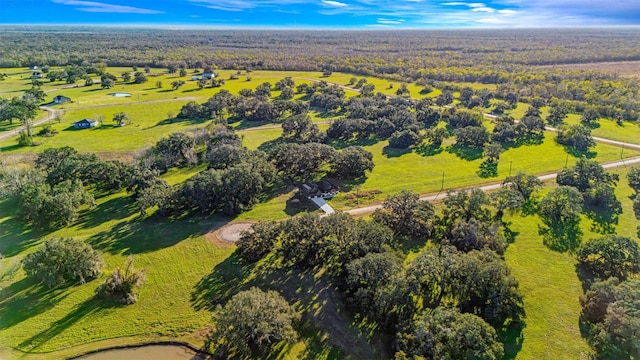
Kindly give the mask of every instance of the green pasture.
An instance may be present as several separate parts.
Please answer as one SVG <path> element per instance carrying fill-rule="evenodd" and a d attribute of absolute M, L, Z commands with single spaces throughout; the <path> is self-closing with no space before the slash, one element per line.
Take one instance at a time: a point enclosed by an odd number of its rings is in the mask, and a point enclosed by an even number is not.
<path fill-rule="evenodd" d="M 592 126 L 592 135 L 594 136 L 635 144 L 640 144 L 640 128 L 637 122 L 624 121 L 620 126 L 615 120 L 608 118 L 600 118 L 598 123 Z M 564 122 L 571 125 L 580 123 L 580 115 L 571 113 L 567 117 Z"/>
<path fill-rule="evenodd" d="M 53 121 L 48 123 L 59 133 L 52 137 L 45 137 L 35 136 L 35 141 L 40 145 L 29 147 L 18 147 L 15 136 L 0 141 L 0 151 L 8 153 L 38 153 L 46 148 L 68 146 L 84 152 L 111 151 L 129 151 L 136 150 L 148 145 L 153 145 L 157 140 L 174 132 L 185 131 L 204 126 L 201 122 L 182 121 L 178 119 L 168 119 L 166 114 L 171 113 L 175 116 L 187 101 L 173 101 L 153 104 L 133 104 L 126 106 L 117 106 L 71 110 L 66 110 L 60 123 Z M 101 115 L 104 119 L 103 123 L 94 128 L 84 129 L 73 129 L 73 122 L 86 118 L 98 119 Z M 115 113 L 120 111 L 125 112 L 131 120 L 131 124 L 119 127 L 112 120 Z M 37 134 L 42 125 L 34 127 L 33 131 Z"/>
<path fill-rule="evenodd" d="M 546 132 L 544 141 L 540 144 L 507 149 L 500 157 L 497 176 L 484 178 L 477 173 L 483 160 L 478 153 L 457 152 L 452 145 L 452 138 L 445 141 L 441 149 L 418 148 L 411 151 L 404 151 L 388 148 L 386 140 L 363 147 L 374 155 L 374 169 L 360 186 L 359 191 L 364 192 L 377 190 L 382 193 L 372 199 L 379 201 L 388 195 L 407 189 L 420 193 L 435 193 L 442 189 L 450 189 L 490 182 L 500 182 L 509 175 L 520 171 L 530 174 L 538 174 L 552 172 L 574 164 L 580 154 L 570 154 L 563 146 L 556 144 L 552 133 Z M 621 149 L 610 145 L 598 144 L 592 154 L 599 162 L 620 160 Z M 350 199 L 348 202 L 344 193 L 338 195 L 331 204 L 342 211 L 356 205 Z M 624 150 L 623 157 L 639 155 L 638 151 Z M 359 201 L 360 206 L 368 201 L 364 199 Z"/>
<path fill-rule="evenodd" d="M 574 255 L 569 253 L 560 253 L 550 250 L 542 244 L 541 238 L 538 234 L 538 225 L 542 224 L 537 216 L 523 216 L 519 214 L 513 214 L 504 219 L 510 222 L 511 229 L 519 233 L 514 243 L 510 244 L 505 255 L 508 264 L 519 283 L 523 294 L 526 314 L 526 325 L 524 329 L 521 349 L 517 355 L 516 359 L 568 359 L 587 358 L 590 349 L 585 340 L 581 337 L 579 319 L 581 308 L 578 300 L 582 292 L 582 285 L 577 276 Z M 633 191 L 628 185 L 626 179 L 627 168 L 613 170 L 621 177 L 616 188 L 616 196 L 622 205 L 623 211 L 619 218 L 615 227 L 617 234 L 629 237 L 637 240 L 636 229 L 637 221 L 634 217 L 632 196 Z M 592 229 L 593 221 L 582 215 L 581 226 L 584 240 L 601 236 Z M 556 186 L 555 181 L 550 181 L 543 193 Z"/>

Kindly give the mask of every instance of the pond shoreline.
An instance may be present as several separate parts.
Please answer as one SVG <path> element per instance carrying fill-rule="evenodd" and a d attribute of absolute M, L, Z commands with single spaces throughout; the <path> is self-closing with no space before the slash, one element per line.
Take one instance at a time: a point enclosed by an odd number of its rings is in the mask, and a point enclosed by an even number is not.
<path fill-rule="evenodd" d="M 112 346 L 104 348 L 92 350 L 76 355 L 66 358 L 67 360 L 71 360 L 83 358 L 92 355 L 109 351 L 126 350 L 130 350 L 142 348 L 152 346 L 170 346 L 186 348 L 194 353 L 194 356 L 200 355 L 204 358 L 208 358 L 212 357 L 212 354 L 206 351 L 201 350 L 186 342 L 176 341 L 148 341 L 150 342 L 145 342 L 127 345 L 120 345 Z"/>

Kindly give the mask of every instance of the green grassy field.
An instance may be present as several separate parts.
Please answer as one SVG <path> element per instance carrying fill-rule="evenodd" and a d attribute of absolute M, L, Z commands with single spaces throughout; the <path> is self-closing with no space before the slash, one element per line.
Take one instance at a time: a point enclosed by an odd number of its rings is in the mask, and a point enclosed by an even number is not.
<path fill-rule="evenodd" d="M 573 254 L 555 252 L 544 246 L 536 228 L 542 223 L 537 216 L 510 215 L 506 220 L 511 222 L 511 229 L 519 233 L 515 242 L 509 246 L 505 255 L 507 262 L 518 281 L 523 294 L 526 313 L 526 326 L 523 331 L 522 349 L 517 354 L 517 359 L 566 359 L 587 358 L 590 348 L 580 334 L 579 317 L 581 309 L 578 300 L 583 290 L 577 275 L 575 265 L 576 261 Z M 626 182 L 626 168 L 613 171 L 619 174 L 621 179 L 616 189 L 616 195 L 624 210 L 615 228 L 617 234 L 629 237 L 637 240 L 636 231 L 637 220 L 635 219 L 632 207 L 633 202 L 630 198 L 633 192 Z M 602 235 L 592 231 L 592 221 L 584 216 L 581 221 L 582 241 Z M 549 183 L 545 191 L 557 185 Z"/>
<path fill-rule="evenodd" d="M 102 347 L 160 339 L 179 339 L 201 346 L 207 326 L 211 325 L 212 300 L 222 302 L 237 290 L 254 284 L 277 289 L 293 303 L 314 315 L 304 326 L 302 340 L 280 352 L 277 358 L 342 358 L 346 355 L 336 345 L 367 358 L 382 355 L 372 344 L 362 340 L 356 325 L 344 307 L 331 301 L 338 294 L 320 279 L 297 273 L 266 272 L 261 268 L 243 267 L 233 255 L 234 246 L 215 239 L 209 232 L 230 221 L 269 219 L 282 219 L 305 209 L 291 202 L 295 189 L 286 187 L 234 219 L 192 216 L 174 221 L 159 219 L 152 214 L 142 219 L 124 192 L 98 198 L 96 208 L 85 212 L 75 224 L 51 233 L 34 232 L 14 218 L 15 204 L 0 199 L 0 358 L 59 358 Z M 167 121 L 169 113 L 176 114 L 189 97 L 202 102 L 220 89 L 197 90 L 193 81 L 176 91 L 166 91 L 176 75 L 163 74 L 142 85 L 118 84 L 114 89 L 102 90 L 98 86 L 61 89 L 62 83 L 45 84 L 49 97 L 61 94 L 77 99 L 74 103 L 65 104 L 62 122 L 52 124 L 60 133 L 52 138 L 38 138 L 40 146 L 18 149 L 13 138 L 0 142 L 0 152 L 13 154 L 40 152 L 47 147 L 72 146 L 81 151 L 130 153 L 175 131 L 188 131 L 205 124 L 186 121 Z M 586 356 L 590 349 L 581 336 L 578 322 L 581 285 L 575 272 L 573 255 L 550 251 L 537 233 L 538 217 L 513 214 L 506 218 L 520 235 L 509 247 L 505 257 L 522 289 L 527 317 L 521 345 L 509 344 L 508 358 L 527 359 L 574 359 Z M 373 154 L 376 167 L 366 180 L 357 184 L 360 194 L 380 191 L 379 195 L 359 199 L 358 206 L 382 201 L 387 195 L 406 189 L 425 194 L 440 191 L 444 172 L 444 188 L 448 189 L 502 180 L 511 173 L 522 171 L 532 174 L 554 171 L 575 163 L 577 157 L 555 142 L 551 133 L 546 133 L 546 139 L 540 144 L 510 148 L 501 155 L 496 177 L 484 178 L 477 174 L 482 159 L 473 153 L 462 153 L 450 147 L 454 139 L 446 140 L 441 150 L 418 148 L 408 152 L 389 149 L 385 140 L 358 143 Z M 19 266 L 20 260 L 50 236 L 71 236 L 86 241 L 103 253 L 107 265 L 101 278 L 85 284 L 63 289 L 44 289 L 27 280 Z M 124 264 L 128 256 L 135 256 L 135 266 L 146 269 L 147 279 L 136 304 L 124 307 L 107 305 L 93 297 L 96 288 L 113 268 Z M 352 75 L 335 73 L 324 79 L 316 72 L 276 72 L 257 71 L 228 82 L 222 88 L 234 92 L 290 76 L 298 83 L 312 78 L 347 85 Z M 276 124 L 238 124 L 243 145 L 251 149 L 266 149 L 276 143 L 282 131 Z M 633 216 L 631 193 L 622 171 L 616 192 L 624 210 L 617 226 L 618 234 L 634 237 L 637 222 Z M 30 83 L 18 69 L 9 69 L 9 78 L 0 84 L 0 97 L 17 96 Z M 637 137 L 638 126 L 629 124 L 620 129 L 610 128 L 607 121 L 603 119 L 596 135 L 606 137 L 622 136 Z M 599 161 L 615 161 L 621 157 L 621 148 L 599 144 L 590 155 Z M 172 185 L 178 184 L 204 169 L 204 165 L 192 169 L 173 169 L 163 176 Z M 104 116 L 104 127 L 77 131 L 68 129 L 74 120 Z M 337 210 L 354 208 L 353 188 L 340 194 L 330 202 Z M 401 83 L 369 78 L 378 90 L 392 95 Z M 111 118 L 118 110 L 128 113 L 133 124 L 122 127 L 114 127 Z M 584 238 L 593 237 L 590 220 L 583 218 Z M 107 93 L 129 91 L 132 98 L 114 98 Z M 420 87 L 409 85 L 412 96 L 417 98 Z M 131 68 L 114 68 L 108 70 L 117 75 Z M 312 113 L 313 121 L 325 122 L 329 120 Z M 638 155 L 632 150 L 623 150 L 624 157 Z M 219 71 L 220 76 L 228 80 L 231 71 Z M 154 88 L 156 79 L 163 82 L 163 89 Z M 520 106 L 513 112 L 524 111 L 527 106 Z M 464 84 L 479 88 L 483 84 Z M 571 115 L 567 121 L 578 121 Z M 427 96 L 437 96 L 438 90 Z"/>

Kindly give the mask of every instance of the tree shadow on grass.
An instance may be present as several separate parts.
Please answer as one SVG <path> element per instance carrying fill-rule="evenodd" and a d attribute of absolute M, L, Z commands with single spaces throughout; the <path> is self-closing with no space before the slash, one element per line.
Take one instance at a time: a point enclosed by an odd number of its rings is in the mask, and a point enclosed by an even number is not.
<path fill-rule="evenodd" d="M 502 341 L 504 345 L 504 355 L 503 360 L 507 360 L 516 359 L 518 354 L 521 350 L 525 339 L 523 333 L 524 328 L 526 327 L 526 323 L 523 319 L 512 323 L 502 329 L 498 330 L 499 337 Z"/>
<path fill-rule="evenodd" d="M 41 285 L 30 279 L 25 277 L 3 289 L 1 293 L 0 310 L 0 331 L 9 328 L 50 309 L 65 298 L 69 294 L 63 289 L 58 288 L 50 289 Z"/>
<path fill-rule="evenodd" d="M 96 249 L 114 254 L 122 254 L 127 255 L 145 253 L 172 246 L 186 239 L 200 236 L 216 229 L 227 222 L 221 218 L 215 217 L 206 217 L 186 216 L 180 219 L 168 220 L 153 216 L 142 220 L 136 218 L 118 223 L 108 230 L 100 232 L 87 239 L 88 243 Z"/>
<path fill-rule="evenodd" d="M 149 126 L 143 129 L 144 130 L 150 129 L 158 127 L 163 126 L 179 123 L 186 123 L 190 125 L 197 124 L 202 124 L 212 119 L 192 118 L 187 118 L 189 119 L 174 117 L 170 117 L 172 118 L 167 118 L 160 121 L 155 124 L 156 125 Z"/>
<path fill-rule="evenodd" d="M 543 144 L 544 140 L 544 133 L 539 135 L 533 135 L 526 137 L 520 138 L 515 141 L 505 142 L 500 142 L 500 145 L 506 150 L 518 148 L 522 146 L 534 146 Z"/>
<path fill-rule="evenodd" d="M 619 215 L 622 214 L 622 208 L 620 202 L 616 200 L 616 202 L 607 207 L 591 206 L 587 206 L 585 209 L 586 216 L 592 221 L 590 229 L 593 232 L 604 235 L 609 234 L 615 234 L 619 219 Z"/>
<path fill-rule="evenodd" d="M 99 205 L 90 211 L 84 212 L 79 218 L 76 223 L 77 227 L 84 229 L 93 228 L 113 219 L 124 219 L 138 212 L 134 203 L 126 196 L 122 196 L 113 198 Z"/>
<path fill-rule="evenodd" d="M 475 147 L 462 146 L 454 144 L 447 147 L 446 151 L 457 156 L 458 157 L 463 160 L 471 161 L 476 160 L 481 158 L 483 154 L 483 149 Z"/>
<path fill-rule="evenodd" d="M 298 270 L 288 269 L 274 269 L 266 267 L 254 271 L 255 275 L 245 287 L 257 286 L 264 290 L 275 290 L 297 309 L 302 311 L 302 332 L 309 334 L 317 339 L 316 346 L 309 346 L 303 358 L 308 359 L 316 359 L 319 353 L 325 351 L 328 345 L 334 348 L 331 353 L 339 357 L 343 353 L 352 358 L 367 359 L 390 358 L 384 341 L 380 341 L 382 334 L 374 331 L 364 331 L 353 324 L 353 318 L 344 305 L 346 301 L 343 294 L 335 289 L 330 282 L 319 277 Z"/>
<path fill-rule="evenodd" d="M 580 246 L 582 233 L 577 223 L 564 226 L 560 224 L 553 226 L 539 225 L 539 235 L 542 235 L 543 239 L 543 244 L 551 250 L 559 252 L 573 252 Z"/>
<path fill-rule="evenodd" d="M 389 158 L 393 158 L 402 156 L 413 151 L 414 150 L 410 148 L 402 149 L 394 148 L 389 146 L 385 146 L 382 151 L 383 154 Z"/>
<path fill-rule="evenodd" d="M 295 195 L 286 201 L 286 206 L 284 211 L 287 215 L 292 216 L 304 212 L 312 212 L 318 210 L 317 206 L 309 200 L 301 196 Z"/>
<path fill-rule="evenodd" d="M 440 146 L 436 146 L 432 144 L 426 145 L 428 144 L 421 144 L 415 147 L 415 152 L 420 155 L 425 157 L 430 156 L 434 156 L 439 154 L 443 152 L 445 150 Z"/>
<path fill-rule="evenodd" d="M 50 327 L 44 330 L 19 344 L 17 347 L 23 351 L 28 351 L 36 349 L 47 342 L 52 339 L 84 317 L 85 317 L 92 313 L 98 312 L 106 308 L 124 306 L 120 304 L 109 300 L 106 301 L 95 296 L 94 296 L 75 307 L 72 311 L 62 318 L 52 323 Z"/>
<path fill-rule="evenodd" d="M 578 150 L 571 146 L 564 146 L 565 151 L 570 155 L 576 158 L 582 158 L 591 159 L 596 157 L 598 152 L 590 150 L 584 151 Z"/>
<path fill-rule="evenodd" d="M 7 257 L 14 256 L 35 245 L 40 242 L 40 238 L 45 234 L 35 230 L 15 217 L 17 206 L 17 201 L 7 199 L 0 202 L 0 254 Z"/>
<path fill-rule="evenodd" d="M 195 286 L 191 294 L 191 302 L 194 309 L 198 311 L 205 309 L 210 311 L 214 310 L 217 305 L 224 305 L 228 300 L 232 296 L 239 291 L 246 278 L 250 275 L 253 265 L 244 265 L 235 252 L 222 262 L 216 265 L 211 273 L 202 278 Z"/>
<path fill-rule="evenodd" d="M 240 120 L 236 121 L 231 121 L 228 123 L 232 124 L 237 122 L 239 124 L 234 127 L 235 132 L 236 131 L 237 131 L 255 128 L 266 125 L 277 126 L 275 125 L 279 126 L 282 125 L 278 122 L 269 122 L 255 121 L 243 120 Z"/>
<path fill-rule="evenodd" d="M 267 153 L 276 146 L 280 144 L 286 143 L 286 140 L 281 137 L 278 137 L 278 138 L 270 140 L 264 142 L 258 146 L 258 149 Z"/>
<path fill-rule="evenodd" d="M 24 147 L 23 145 L 15 144 L 13 145 L 9 145 L 0 147 L 0 152 L 7 152 L 16 150 Z M 14 136 L 16 137 L 19 135 L 17 134 Z"/>
<path fill-rule="evenodd" d="M 372 137 L 368 138 L 361 139 L 355 138 L 349 140 L 345 140 L 341 139 L 331 141 L 329 145 L 337 149 L 343 149 L 347 147 L 354 146 L 360 146 L 364 147 L 373 145 L 381 141 L 380 139 Z"/>

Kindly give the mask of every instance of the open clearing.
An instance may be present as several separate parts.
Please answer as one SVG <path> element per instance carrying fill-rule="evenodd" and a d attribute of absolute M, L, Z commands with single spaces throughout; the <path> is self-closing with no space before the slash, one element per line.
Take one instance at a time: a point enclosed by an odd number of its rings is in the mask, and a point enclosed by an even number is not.
<path fill-rule="evenodd" d="M 602 62 L 588 63 L 570 64 L 552 65 L 540 66 L 540 68 L 557 68 L 564 69 L 587 70 L 592 70 L 600 72 L 611 73 L 617 74 L 618 76 L 629 77 L 640 77 L 640 61 L 621 61 L 619 62 Z"/>

